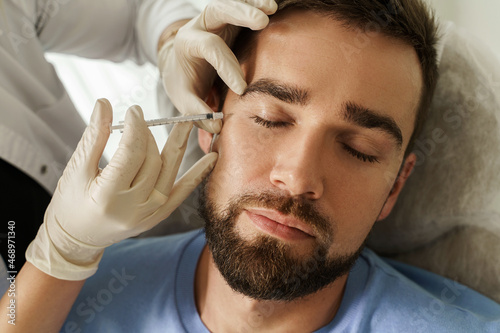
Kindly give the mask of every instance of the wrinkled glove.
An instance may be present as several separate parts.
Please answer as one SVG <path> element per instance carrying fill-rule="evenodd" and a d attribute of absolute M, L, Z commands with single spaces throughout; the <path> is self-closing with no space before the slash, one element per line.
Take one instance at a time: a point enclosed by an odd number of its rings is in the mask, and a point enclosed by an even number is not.
<path fill-rule="evenodd" d="M 204 11 L 181 28 L 175 37 L 166 42 L 161 48 L 158 55 L 158 65 L 166 92 L 175 107 L 184 115 L 207 113 L 213 112 L 204 101 L 213 83 L 215 76 L 214 68 L 229 88 L 238 94 L 242 94 L 246 86 L 239 63 L 229 47 L 232 43 L 238 31 L 238 26 L 259 30 L 267 26 L 269 19 L 267 15 L 273 14 L 277 9 L 277 4 L 271 0 L 215 0 L 208 4 Z M 213 133 L 219 133 L 222 122 L 218 121 L 206 121 L 196 125 Z"/>
<path fill-rule="evenodd" d="M 103 99 L 97 101 L 90 123 L 85 131 L 58 184 L 56 190 L 44 216 L 44 221 L 35 239 L 30 245 L 26 253 L 27 260 L 45 273 L 60 279 L 69 280 L 82 280 L 95 273 L 105 247 L 129 237 L 135 236 L 151 228 L 164 219 L 187 197 L 215 165 L 217 154 L 213 153 L 207 155 L 200 160 L 181 178 L 174 184 L 178 168 L 181 162 L 192 125 L 188 123 L 179 124 L 174 127 L 160 156 L 155 141 L 143 118 L 142 110 L 137 106 L 131 107 L 126 114 L 124 132 L 116 152 L 109 163 L 102 171 L 97 167 L 109 136 L 112 117 L 112 108 L 107 100 Z"/>

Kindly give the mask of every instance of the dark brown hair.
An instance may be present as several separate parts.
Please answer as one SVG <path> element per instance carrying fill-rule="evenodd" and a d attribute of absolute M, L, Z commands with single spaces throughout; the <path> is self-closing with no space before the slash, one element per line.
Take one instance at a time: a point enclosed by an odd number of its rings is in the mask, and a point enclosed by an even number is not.
<path fill-rule="evenodd" d="M 435 89 L 438 74 L 436 44 L 438 39 L 437 34 L 437 25 L 433 13 L 422 0 L 308 0 L 277 0 L 278 6 L 278 12 L 292 8 L 309 11 L 332 18 L 342 23 L 347 29 L 360 29 L 362 33 L 376 32 L 401 41 L 413 47 L 418 57 L 422 69 L 423 84 L 420 101 L 416 115 L 414 130 L 404 156 L 411 152 L 414 142 L 420 133 L 426 118 Z M 233 51 L 240 62 L 244 62 L 251 53 L 255 43 L 256 37 L 260 33 L 243 28 L 233 44 Z M 222 105 L 228 89 L 220 81 L 215 85 L 219 90 Z"/>

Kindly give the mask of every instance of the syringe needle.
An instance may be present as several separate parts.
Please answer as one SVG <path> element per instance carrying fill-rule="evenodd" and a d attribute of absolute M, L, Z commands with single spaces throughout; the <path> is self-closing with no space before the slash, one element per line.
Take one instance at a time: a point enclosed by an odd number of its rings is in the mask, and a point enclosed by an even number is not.
<path fill-rule="evenodd" d="M 210 120 L 223 119 L 223 112 L 212 113 L 191 115 L 177 117 L 154 119 L 146 121 L 147 126 L 155 126 L 171 124 L 191 121 L 192 122 L 197 121 Z M 121 121 L 120 124 L 111 126 L 111 130 L 118 130 L 123 131 L 124 125 Z"/>

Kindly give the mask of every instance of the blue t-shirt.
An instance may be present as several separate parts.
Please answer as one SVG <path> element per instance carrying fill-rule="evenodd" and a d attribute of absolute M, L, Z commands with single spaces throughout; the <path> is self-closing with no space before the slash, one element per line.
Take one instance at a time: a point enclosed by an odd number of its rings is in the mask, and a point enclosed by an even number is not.
<path fill-rule="evenodd" d="M 87 332 L 142 332 L 193 332 L 198 333 L 209 332 L 202 322 L 196 310 L 194 295 L 194 277 L 198 260 L 205 243 L 204 233 L 198 230 L 184 234 L 155 238 L 127 240 L 113 246 L 106 250 L 97 273 L 86 282 L 61 331 L 66 333 Z M 335 317 L 329 324 L 317 331 L 319 333 L 336 332 L 500 332 L 500 305 L 463 285 L 426 271 L 401 263 L 380 258 L 369 249 L 365 249 L 350 272 L 341 305 Z"/>

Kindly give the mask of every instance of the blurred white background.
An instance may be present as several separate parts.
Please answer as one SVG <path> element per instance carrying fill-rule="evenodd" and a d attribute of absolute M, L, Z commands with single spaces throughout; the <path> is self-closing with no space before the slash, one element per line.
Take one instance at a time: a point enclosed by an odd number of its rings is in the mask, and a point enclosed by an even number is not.
<path fill-rule="evenodd" d="M 115 123 L 123 119 L 127 107 L 136 104 L 140 105 L 149 119 L 159 117 L 158 109 L 166 106 L 158 106 L 156 101 L 158 74 L 155 68 L 150 64 L 138 66 L 131 62 L 117 64 L 106 61 L 89 60 L 67 55 L 49 54 L 47 57 L 55 66 L 77 108 L 87 122 L 96 99 L 103 97 L 108 98 L 114 107 Z M 427 0 L 432 7 L 436 9 L 437 16 L 445 20 L 450 20 L 467 29 L 490 47 L 500 59 L 500 20 L 496 17 L 500 11 L 500 0 Z M 167 136 L 165 128 L 151 128 L 159 146 L 163 146 Z M 104 154 L 109 158 L 116 148 L 120 134 L 113 134 Z M 210 0 L 189 0 L 201 10 Z"/>
<path fill-rule="evenodd" d="M 500 21 L 498 15 L 500 12 L 500 1 L 496 0 L 426 0 L 436 11 L 438 17 L 444 20 L 449 20 L 455 22 L 456 24 L 465 28 L 485 43 L 490 46 L 494 53 L 500 58 Z"/>

